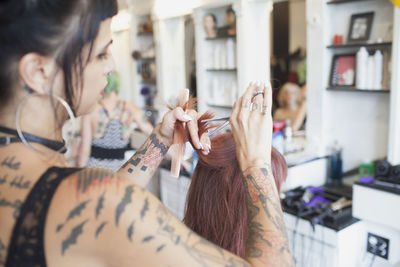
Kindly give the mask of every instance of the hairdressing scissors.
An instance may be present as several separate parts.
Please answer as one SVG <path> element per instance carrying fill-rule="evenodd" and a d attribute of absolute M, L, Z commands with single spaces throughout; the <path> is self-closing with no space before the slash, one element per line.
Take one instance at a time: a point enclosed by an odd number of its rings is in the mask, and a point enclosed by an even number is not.
<path fill-rule="evenodd" d="M 221 121 L 225 121 L 224 123 L 217 127 L 208 131 L 207 134 L 208 134 L 210 138 L 217 133 L 229 125 L 230 123 L 229 121 L 230 117 L 220 117 L 222 118 L 217 118 L 202 120 L 202 122 L 210 122 Z M 253 96 L 253 98 L 256 96 L 261 94 L 264 95 L 264 91 L 256 91 Z"/>
<path fill-rule="evenodd" d="M 210 138 L 230 124 L 229 119 L 231 118 L 229 117 L 224 117 L 220 118 L 217 118 L 202 120 L 202 122 L 209 122 L 224 121 L 224 123 L 217 127 L 213 129 L 207 131 L 207 133 Z"/>

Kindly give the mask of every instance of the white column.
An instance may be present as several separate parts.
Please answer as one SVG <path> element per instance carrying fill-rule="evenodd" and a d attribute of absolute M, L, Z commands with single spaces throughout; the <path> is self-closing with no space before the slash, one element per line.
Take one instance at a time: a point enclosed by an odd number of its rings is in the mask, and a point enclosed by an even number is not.
<path fill-rule="evenodd" d="M 388 152 L 388 161 L 392 164 L 400 164 L 400 7 L 395 6 L 394 16 L 393 31 L 392 60 L 392 69 L 391 92 L 390 115 L 389 135 Z"/>
<path fill-rule="evenodd" d="M 242 0 L 239 2 L 235 3 L 233 7 L 235 10 L 237 18 L 237 46 L 239 95 L 241 95 L 245 90 L 249 82 L 259 80 L 264 81 L 269 80 L 270 76 L 270 17 L 272 10 L 273 0 Z"/>
<path fill-rule="evenodd" d="M 317 153 L 321 154 L 325 152 L 325 147 L 327 142 L 326 129 L 327 122 L 324 119 L 325 113 L 324 104 L 326 101 L 326 78 L 328 75 L 326 60 L 328 60 L 325 47 L 324 40 L 327 34 L 327 26 L 324 18 L 326 15 L 326 5 L 325 1 L 317 0 L 306 0 L 307 32 L 307 113 L 306 132 L 307 138 L 311 146 L 315 147 Z"/>
<path fill-rule="evenodd" d="M 185 60 L 184 37 L 184 17 L 174 17 L 176 18 L 154 19 L 154 35 L 156 48 L 157 68 L 157 80 L 158 96 L 169 104 L 175 105 L 175 102 L 180 91 L 185 88 L 186 81 L 185 80 Z"/>

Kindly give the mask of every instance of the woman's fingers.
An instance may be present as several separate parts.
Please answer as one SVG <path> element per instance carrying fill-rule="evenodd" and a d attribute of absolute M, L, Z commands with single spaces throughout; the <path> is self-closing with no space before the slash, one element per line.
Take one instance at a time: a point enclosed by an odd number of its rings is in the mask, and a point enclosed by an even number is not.
<path fill-rule="evenodd" d="M 269 82 L 264 84 L 264 96 L 265 94 L 263 107 L 262 114 L 265 115 L 272 115 L 271 111 L 272 109 L 272 88 L 270 83 Z"/>
<path fill-rule="evenodd" d="M 236 145 L 238 159 L 242 169 L 243 170 L 250 166 L 261 166 L 270 161 L 272 131 L 268 131 L 272 128 L 272 121 L 270 116 L 264 116 L 271 113 L 272 99 L 272 93 L 270 87 L 263 83 L 258 82 L 250 84 L 246 91 L 236 104 L 233 110 L 231 121 L 232 122 L 232 128 Z"/>
<path fill-rule="evenodd" d="M 197 112 L 193 110 L 188 110 L 186 114 L 192 118 L 186 125 L 192 142 L 195 148 L 198 149 L 204 150 L 205 149 L 203 145 L 200 141 L 200 138 L 198 132 L 198 124 L 197 120 L 198 116 Z"/>

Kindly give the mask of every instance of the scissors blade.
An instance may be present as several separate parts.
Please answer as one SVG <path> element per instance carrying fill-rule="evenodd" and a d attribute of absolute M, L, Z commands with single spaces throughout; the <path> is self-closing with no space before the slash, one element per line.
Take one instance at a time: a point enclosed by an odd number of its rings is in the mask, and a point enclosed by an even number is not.
<path fill-rule="evenodd" d="M 229 120 L 226 121 L 221 125 L 216 128 L 212 129 L 213 130 L 208 131 L 208 135 L 210 138 L 217 133 L 230 124 Z"/>
<path fill-rule="evenodd" d="M 215 118 L 202 120 L 201 122 L 206 122 L 221 121 L 227 121 L 231 118 L 229 117 L 223 117 L 221 118 Z"/>

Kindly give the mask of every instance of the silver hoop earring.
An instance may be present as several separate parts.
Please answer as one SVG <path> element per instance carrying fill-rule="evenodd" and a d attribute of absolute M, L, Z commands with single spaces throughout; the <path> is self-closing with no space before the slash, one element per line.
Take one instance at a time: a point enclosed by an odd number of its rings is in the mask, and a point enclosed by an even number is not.
<path fill-rule="evenodd" d="M 21 129 L 20 121 L 21 111 L 22 107 L 30 97 L 41 96 L 47 95 L 53 98 L 63 105 L 66 110 L 68 114 L 74 129 L 76 128 L 76 118 L 71 108 L 67 102 L 65 100 L 58 96 L 45 93 L 46 94 L 39 94 L 35 92 L 33 92 L 26 96 L 19 104 L 17 108 L 16 115 L 16 129 L 19 137 L 23 143 L 25 145 L 29 148 L 39 153 L 44 154 L 50 154 L 39 150 L 32 146 L 25 138 Z M 65 144 L 64 147 L 55 152 L 55 153 L 59 153 L 66 150 Z"/>

